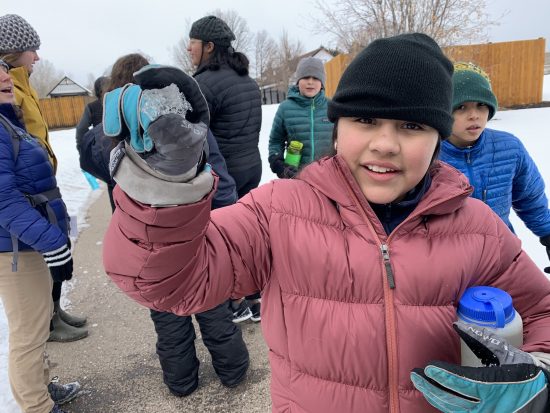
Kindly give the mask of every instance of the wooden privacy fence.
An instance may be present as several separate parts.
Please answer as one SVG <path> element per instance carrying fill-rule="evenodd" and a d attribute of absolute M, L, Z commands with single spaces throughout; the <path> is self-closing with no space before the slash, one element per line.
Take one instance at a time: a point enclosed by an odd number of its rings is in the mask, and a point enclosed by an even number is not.
<path fill-rule="evenodd" d="M 95 97 L 87 96 L 67 96 L 64 97 L 40 99 L 40 106 L 42 114 L 47 124 L 49 129 L 64 128 L 71 128 L 77 125 L 83 113 L 86 104 L 96 99 Z"/>
<path fill-rule="evenodd" d="M 500 106 L 507 107 L 540 103 L 542 99 L 542 94 L 544 75 L 545 47 L 545 39 L 541 38 L 535 40 L 515 41 L 466 46 L 448 47 L 443 50 L 451 60 L 473 62 L 485 70 L 488 74 L 491 80 L 493 91 L 497 97 Z"/>
<path fill-rule="evenodd" d="M 448 47 L 443 49 L 446 55 L 454 62 L 459 61 L 473 62 L 484 69 L 488 73 L 491 80 L 493 91 L 497 97 L 500 106 L 509 107 L 520 105 L 536 104 L 542 102 L 542 92 L 544 76 L 545 39 L 519 41 Z M 326 88 L 326 95 L 331 97 L 334 93 L 341 76 L 350 60 L 349 55 L 339 55 L 325 64 L 327 75 Z"/>

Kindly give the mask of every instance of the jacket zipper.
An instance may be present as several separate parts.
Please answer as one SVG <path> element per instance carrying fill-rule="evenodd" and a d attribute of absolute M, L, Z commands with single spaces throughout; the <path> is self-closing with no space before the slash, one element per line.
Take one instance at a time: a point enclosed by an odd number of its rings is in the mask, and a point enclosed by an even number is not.
<path fill-rule="evenodd" d="M 311 162 L 313 162 L 315 158 L 314 156 L 315 152 L 314 137 L 314 120 L 315 102 L 313 97 L 310 112 L 310 131 L 311 129 L 310 135 L 311 155 Z"/>
<path fill-rule="evenodd" d="M 348 190 L 353 198 L 356 202 L 366 223 L 374 238 L 379 243 L 382 256 L 383 269 L 386 275 L 382 280 L 383 284 L 385 324 L 388 366 L 388 387 L 389 413 L 399 413 L 398 373 L 396 328 L 395 317 L 394 298 L 395 280 L 390 260 L 389 249 L 391 234 L 387 238 L 385 243 L 381 242 L 371 222 L 368 218 L 365 210 L 352 188 L 348 184 Z M 393 234 L 402 225 L 412 217 L 410 215 L 394 229 Z M 445 203 L 458 195 L 442 199 L 438 204 Z M 415 215 L 421 215 L 426 209 L 417 211 Z M 340 171 L 345 182 L 346 180 L 344 174 Z"/>
<path fill-rule="evenodd" d="M 384 299 L 385 327 L 387 351 L 388 369 L 388 387 L 389 413 L 399 413 L 398 372 L 396 336 L 395 319 L 395 313 L 393 293 L 395 286 L 395 281 L 393 272 L 391 265 L 388 246 L 391 235 L 387 238 L 386 243 L 382 243 L 379 238 L 360 201 L 352 190 L 348 185 L 348 190 L 356 201 L 366 223 L 374 238 L 379 244 L 382 256 L 383 271 L 387 275 L 382 278 Z"/>
<path fill-rule="evenodd" d="M 395 289 L 395 281 L 393 271 L 391 265 L 388 246 L 385 244 L 381 244 L 380 247 L 383 261 L 386 273 L 388 284 L 390 289 Z"/>

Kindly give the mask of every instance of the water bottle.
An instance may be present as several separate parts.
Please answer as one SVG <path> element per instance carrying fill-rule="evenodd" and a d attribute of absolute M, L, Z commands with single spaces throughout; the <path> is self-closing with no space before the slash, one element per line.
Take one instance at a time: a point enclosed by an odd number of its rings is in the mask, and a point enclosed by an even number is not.
<path fill-rule="evenodd" d="M 285 164 L 298 168 L 300 164 L 301 156 L 301 152 L 303 147 L 303 143 L 294 140 L 289 143 L 287 148 L 286 155 L 284 161 Z"/>
<path fill-rule="evenodd" d="M 483 327 L 502 338 L 506 339 L 508 343 L 517 348 L 521 347 L 523 343 L 523 325 L 521 317 L 514 308 L 511 296 L 506 292 L 497 288 L 485 286 L 469 287 L 460 300 L 457 313 L 459 320 L 471 324 Z M 482 365 L 478 357 L 474 355 L 467 345 L 461 339 L 461 364 L 464 366 L 481 367 Z"/>

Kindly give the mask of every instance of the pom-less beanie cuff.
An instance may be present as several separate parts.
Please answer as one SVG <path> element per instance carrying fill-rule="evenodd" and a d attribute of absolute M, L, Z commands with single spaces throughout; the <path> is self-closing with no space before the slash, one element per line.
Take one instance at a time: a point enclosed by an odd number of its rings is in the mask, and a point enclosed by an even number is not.
<path fill-rule="evenodd" d="M 452 80 L 453 84 L 453 111 L 466 102 L 478 102 L 483 103 L 489 107 L 489 120 L 493 117 L 497 110 L 498 106 L 498 102 L 496 97 L 493 93 L 489 77 L 484 70 L 472 63 L 457 62 L 454 66 L 455 69 Z"/>
<path fill-rule="evenodd" d="M 437 130 L 443 139 L 451 135 L 453 121 L 452 114 L 452 81 L 453 65 L 434 40 L 425 34 L 413 33 L 375 40 L 355 57 L 344 72 L 332 100 L 328 103 L 328 117 L 333 122 L 342 117 L 356 117 L 394 119 L 418 122 L 432 127 Z"/>
<path fill-rule="evenodd" d="M 24 19 L 21 16 L 13 14 L 7 14 L 0 17 L 0 53 L 5 54 L 22 52 L 39 49 L 41 43 L 38 34 L 30 24 Z"/>
<path fill-rule="evenodd" d="M 231 46 L 231 42 L 236 39 L 234 34 L 225 21 L 215 16 L 207 16 L 198 20 L 193 23 L 189 34 L 189 38 L 198 39 L 207 42 L 211 42 L 217 45 L 227 47 Z"/>

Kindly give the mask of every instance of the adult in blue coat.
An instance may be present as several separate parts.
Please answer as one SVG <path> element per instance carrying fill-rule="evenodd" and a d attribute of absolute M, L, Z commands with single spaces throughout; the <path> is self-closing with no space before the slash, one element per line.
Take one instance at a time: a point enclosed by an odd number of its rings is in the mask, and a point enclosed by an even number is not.
<path fill-rule="evenodd" d="M 269 140 L 269 161 L 271 169 L 280 178 L 291 178 L 295 176 L 298 170 L 317 159 L 329 154 L 333 151 L 332 137 L 333 125 L 327 117 L 327 99 L 324 92 L 325 72 L 323 62 L 319 59 L 310 57 L 300 60 L 297 69 L 297 84 L 289 88 L 287 99 L 280 104 L 274 119 Z M 303 143 L 299 168 L 289 166 L 284 164 L 284 153 L 291 140 Z"/>
<path fill-rule="evenodd" d="M 26 132 L 16 113 L 14 106 L 14 88 L 8 72 L 8 66 L 0 59 L 0 294 L 9 326 L 9 365 L 8 372 L 11 389 L 15 400 L 23 412 L 62 412 L 57 405 L 68 401 L 76 396 L 80 388 L 77 382 L 66 385 L 45 382 L 45 378 L 49 377 L 49 369 L 44 357 L 54 305 L 51 299 L 52 281 L 63 281 L 71 277 L 73 264 L 67 232 L 68 215 L 58 189 L 52 165 L 45 150 L 37 140 Z"/>
<path fill-rule="evenodd" d="M 509 215 L 512 208 L 529 229 L 540 238 L 540 242 L 544 245 L 550 258 L 550 212 L 546 195 L 544 181 L 534 162 L 520 140 L 510 133 L 486 128 L 486 124 L 494 115 L 497 109 L 497 100 L 492 91 L 488 75 L 480 68 L 470 63 L 456 63 L 453 78 L 454 95 L 453 102 L 453 111 L 454 123 L 451 137 L 442 143 L 440 159 L 450 164 L 465 174 L 474 188 L 472 196 L 483 201 L 513 230 Z M 550 274 L 550 266 L 544 270 Z"/>

